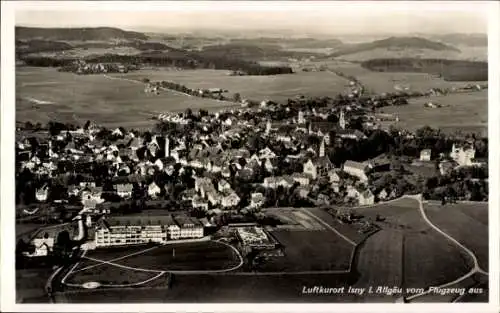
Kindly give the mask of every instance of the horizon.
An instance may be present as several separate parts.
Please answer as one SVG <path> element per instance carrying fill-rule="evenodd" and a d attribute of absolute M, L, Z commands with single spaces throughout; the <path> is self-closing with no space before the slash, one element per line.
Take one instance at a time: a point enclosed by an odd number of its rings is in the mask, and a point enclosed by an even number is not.
<path fill-rule="evenodd" d="M 256 3 L 243 2 L 239 3 L 229 1 L 223 6 L 207 6 L 206 2 L 180 3 L 163 3 L 149 2 L 147 10 L 156 9 L 161 11 L 148 11 L 131 3 L 122 3 L 119 9 L 109 7 L 107 2 L 89 8 L 88 4 L 80 9 L 81 5 L 62 3 L 35 6 L 23 5 L 15 14 L 16 26 L 48 28 L 112 27 L 130 31 L 147 32 L 220 32 L 224 33 L 247 32 L 271 32 L 328 36 L 361 34 L 366 35 L 423 33 L 421 34 L 487 34 L 488 8 L 483 3 L 445 2 L 417 3 L 413 2 L 391 3 L 387 7 L 380 1 L 376 5 L 360 2 L 347 4 L 336 2 L 308 2 L 307 6 L 299 2 L 268 2 L 265 7 Z M 133 7 L 140 10 L 132 12 L 127 10 Z"/>

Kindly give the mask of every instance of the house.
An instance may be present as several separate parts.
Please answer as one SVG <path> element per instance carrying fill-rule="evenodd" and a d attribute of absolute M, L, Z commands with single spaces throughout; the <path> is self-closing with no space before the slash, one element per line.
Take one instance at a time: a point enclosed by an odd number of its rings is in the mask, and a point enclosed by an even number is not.
<path fill-rule="evenodd" d="M 367 182 L 368 180 L 367 172 L 369 168 L 367 164 L 348 160 L 343 165 L 342 170 L 352 176 L 354 176 L 358 178 L 361 182 Z"/>
<path fill-rule="evenodd" d="M 358 205 L 362 206 L 367 205 L 372 205 L 374 204 L 374 200 L 375 198 L 372 192 L 368 189 L 367 190 L 361 191 L 359 192 L 358 201 Z"/>
<path fill-rule="evenodd" d="M 156 198 L 160 195 L 161 191 L 161 188 L 154 182 L 152 182 L 152 183 L 148 185 L 148 194 L 151 198 L 155 199 Z"/>
<path fill-rule="evenodd" d="M 223 192 L 227 190 L 231 190 L 231 186 L 225 179 L 221 179 L 218 183 L 218 190 L 219 192 Z"/>
<path fill-rule="evenodd" d="M 208 201 L 204 200 L 201 196 L 197 195 L 195 195 L 191 200 L 191 201 L 193 208 L 200 208 L 206 211 L 208 211 Z"/>
<path fill-rule="evenodd" d="M 83 201 L 91 200 L 96 201 L 97 204 L 103 203 L 105 201 L 101 198 L 102 194 L 102 187 L 85 187 L 82 191 L 81 196 L 82 202 L 83 204 Z"/>
<path fill-rule="evenodd" d="M 221 205 L 225 208 L 229 208 L 234 207 L 238 205 L 241 199 L 240 198 L 235 192 L 230 192 L 222 198 L 221 203 Z"/>
<path fill-rule="evenodd" d="M 338 183 L 342 180 L 341 179 L 337 170 L 330 170 L 328 173 L 329 178 L 329 182 L 334 183 Z"/>
<path fill-rule="evenodd" d="M 430 161 L 431 159 L 431 149 L 423 149 L 420 153 L 420 161 Z"/>
<path fill-rule="evenodd" d="M 48 195 L 48 191 L 49 189 L 47 185 L 45 185 L 36 190 L 35 196 L 37 200 L 38 201 L 43 202 L 47 201 Z"/>
<path fill-rule="evenodd" d="M 381 200 L 386 200 L 388 196 L 388 194 L 385 188 L 383 189 L 379 192 L 378 197 Z"/>
<path fill-rule="evenodd" d="M 267 172 L 271 173 L 276 169 L 277 165 L 277 161 L 278 160 L 274 159 L 267 158 L 264 162 L 264 166 Z"/>
<path fill-rule="evenodd" d="M 255 208 L 259 208 L 263 206 L 265 202 L 265 198 L 263 194 L 261 193 L 252 193 L 251 196 L 251 200 L 250 207 Z"/>
<path fill-rule="evenodd" d="M 129 183 L 130 184 L 120 184 L 116 185 L 116 191 L 119 197 L 126 199 L 131 198 L 133 189 L 133 185 Z"/>
<path fill-rule="evenodd" d="M 452 172 L 455 167 L 457 166 L 457 162 L 451 161 L 441 161 L 439 164 L 439 170 L 441 175 L 446 175 Z"/>
<path fill-rule="evenodd" d="M 292 186 L 294 182 L 292 178 L 290 177 L 283 177 L 285 176 L 280 177 L 270 176 L 272 177 L 268 177 L 264 178 L 264 181 L 262 185 L 266 188 L 270 188 L 275 189 L 279 186 L 281 186 L 285 188 L 288 188 Z"/>
<path fill-rule="evenodd" d="M 450 152 L 450 156 L 454 161 L 458 163 L 459 166 L 471 166 L 473 163 L 472 159 L 473 160 L 475 156 L 475 150 L 473 146 L 468 144 L 466 145 L 461 146 L 456 144 L 453 144 L 452 151 Z"/>
<path fill-rule="evenodd" d="M 298 182 L 301 186 L 305 186 L 309 185 L 310 181 L 310 177 L 308 174 L 304 173 L 294 173 L 290 176 L 293 178 L 294 182 Z"/>

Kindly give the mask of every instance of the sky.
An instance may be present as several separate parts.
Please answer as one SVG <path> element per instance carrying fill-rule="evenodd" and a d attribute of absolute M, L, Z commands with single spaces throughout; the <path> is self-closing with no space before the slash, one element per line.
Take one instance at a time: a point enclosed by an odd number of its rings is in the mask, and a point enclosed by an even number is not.
<path fill-rule="evenodd" d="M 401 34 L 414 32 L 427 33 L 487 33 L 487 4 L 461 1 L 457 2 L 418 1 L 414 2 L 379 2 L 375 4 L 367 2 L 265 2 L 236 2 L 226 1 L 209 3 L 205 2 L 147 2 L 147 4 L 136 2 L 77 3 L 57 2 L 26 3 L 16 8 L 15 20 L 17 26 L 56 27 L 91 27 L 104 26 L 117 27 L 129 30 L 147 31 L 190 30 L 208 29 L 232 31 L 274 29 L 287 30 L 293 32 L 331 34 L 365 34 L 388 33 Z"/>

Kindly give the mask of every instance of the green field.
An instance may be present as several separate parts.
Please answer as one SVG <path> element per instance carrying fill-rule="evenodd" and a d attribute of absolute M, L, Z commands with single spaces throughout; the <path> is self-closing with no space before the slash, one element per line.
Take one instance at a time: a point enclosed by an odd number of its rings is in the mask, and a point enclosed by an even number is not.
<path fill-rule="evenodd" d="M 478 92 L 462 93 L 443 96 L 416 98 L 410 100 L 408 105 L 400 106 L 385 107 L 380 110 L 386 113 L 394 113 L 398 115 L 401 120 L 395 126 L 406 129 L 414 130 L 426 125 L 437 128 L 438 127 L 446 131 L 462 130 L 463 131 L 483 132 L 487 135 L 488 121 L 488 90 Z M 441 108 L 424 108 L 424 104 L 429 101 L 443 105 Z"/>
<path fill-rule="evenodd" d="M 417 201 L 409 199 L 403 199 L 390 203 L 367 208 L 356 209 L 356 213 L 374 219 L 378 214 L 386 220 L 376 223 L 383 229 L 370 237 L 358 248 L 357 269 L 361 276 L 357 284 L 359 286 L 375 284 L 379 285 L 400 286 L 407 288 L 423 288 L 433 285 L 438 285 L 452 281 L 468 272 L 472 266 L 472 262 L 465 253 L 428 225 L 422 217 L 419 211 Z M 464 224 L 457 223 L 461 228 Z"/>
<path fill-rule="evenodd" d="M 347 81 L 331 72 L 298 72 L 294 74 L 267 76 L 230 76 L 228 71 L 222 70 L 185 70 L 181 71 L 162 69 L 155 70 L 142 70 L 131 72 L 124 74 L 112 74 L 113 76 L 124 77 L 131 79 L 138 79 L 147 78 L 153 81 L 173 81 L 177 83 L 183 84 L 190 88 L 220 88 L 228 90 L 230 96 L 235 93 L 239 93 L 244 98 L 259 101 L 266 100 L 283 101 L 289 98 L 292 98 L 299 94 L 312 97 L 319 96 L 329 96 L 333 97 L 346 90 Z"/>
<path fill-rule="evenodd" d="M 121 126 L 138 128 L 152 126 L 155 122 L 147 119 L 167 111 L 183 111 L 187 108 L 197 109 L 201 108 L 212 110 L 227 106 L 227 103 L 213 100 L 164 92 L 159 95 L 146 94 L 142 83 L 110 78 L 103 75 L 77 75 L 70 73 L 62 73 L 52 68 L 43 68 L 23 67 L 16 70 L 16 121 L 32 121 L 44 123 L 53 120 L 64 122 L 75 122 L 83 124 L 87 120 L 92 120 L 100 124 L 111 127 Z"/>
<path fill-rule="evenodd" d="M 471 204 L 461 203 L 462 204 L 447 205 L 443 206 L 430 204 L 425 206 L 426 213 L 431 221 L 435 225 L 469 249 L 475 254 L 478 259 L 479 265 L 483 270 L 488 271 L 488 225 L 484 223 L 488 215 L 488 203 Z"/>

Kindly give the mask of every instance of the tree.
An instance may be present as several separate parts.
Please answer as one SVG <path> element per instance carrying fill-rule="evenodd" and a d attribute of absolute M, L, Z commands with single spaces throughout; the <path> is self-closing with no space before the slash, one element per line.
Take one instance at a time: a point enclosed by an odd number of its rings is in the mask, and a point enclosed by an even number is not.
<path fill-rule="evenodd" d="M 240 103 L 242 99 L 241 100 L 241 96 L 240 93 L 235 93 L 233 96 L 233 101 L 239 103 Z"/>

